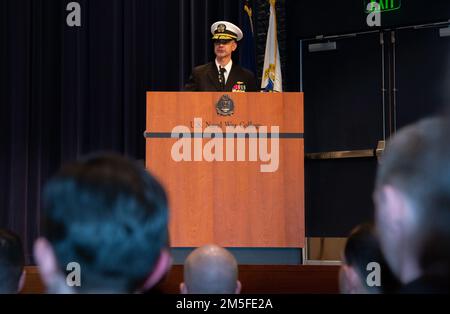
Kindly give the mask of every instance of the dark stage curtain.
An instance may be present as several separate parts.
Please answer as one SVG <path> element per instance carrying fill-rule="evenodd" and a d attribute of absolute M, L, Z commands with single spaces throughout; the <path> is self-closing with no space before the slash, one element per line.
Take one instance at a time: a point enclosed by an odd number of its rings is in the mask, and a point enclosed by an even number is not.
<path fill-rule="evenodd" d="M 0 172 L 0 228 L 9 228 L 23 237 L 28 262 L 31 262 L 32 242 L 41 233 L 40 222 L 41 192 L 44 184 L 62 163 L 94 151 L 116 151 L 138 159 L 144 159 L 145 91 L 177 91 L 183 87 L 193 67 L 213 59 L 209 29 L 212 22 L 223 19 L 238 23 L 243 0 L 180 0 L 162 1 L 140 0 L 79 0 L 82 10 L 82 27 L 68 27 L 66 5 L 71 1 L 41 0 L 0 0 L 0 147 L 1 151 Z"/>

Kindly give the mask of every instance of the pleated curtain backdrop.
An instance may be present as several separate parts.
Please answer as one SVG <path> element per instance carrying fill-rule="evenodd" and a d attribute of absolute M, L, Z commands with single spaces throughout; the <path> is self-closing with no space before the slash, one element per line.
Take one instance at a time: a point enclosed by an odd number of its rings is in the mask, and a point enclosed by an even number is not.
<path fill-rule="evenodd" d="M 212 22 L 223 19 L 238 23 L 243 0 L 171 0 L 167 1 L 139 0 L 78 0 L 82 10 L 81 27 L 69 27 L 66 23 L 68 0 L 1 0 L 0 8 L 0 228 L 9 228 L 22 236 L 27 254 L 27 263 L 31 262 L 32 243 L 41 232 L 41 192 L 46 181 L 64 162 L 95 151 L 117 151 L 139 160 L 144 160 L 145 91 L 177 91 L 182 89 L 193 67 L 214 59 L 209 30 Z M 254 6 L 264 6 L 265 0 L 256 0 Z"/>

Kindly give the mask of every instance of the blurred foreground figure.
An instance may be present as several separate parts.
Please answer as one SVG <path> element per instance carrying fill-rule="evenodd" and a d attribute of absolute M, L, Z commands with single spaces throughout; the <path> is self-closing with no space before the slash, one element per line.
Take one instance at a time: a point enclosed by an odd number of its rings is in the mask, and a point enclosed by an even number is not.
<path fill-rule="evenodd" d="M 399 283 L 390 270 L 382 254 L 378 239 L 377 239 L 372 224 L 362 224 L 354 228 L 348 237 L 343 254 L 343 263 L 340 269 L 339 280 L 341 293 L 348 294 L 387 293 L 391 293 L 398 289 Z M 379 278 L 372 277 L 371 272 L 376 269 L 379 270 Z M 375 266 L 371 263 L 376 263 Z"/>
<path fill-rule="evenodd" d="M 389 142 L 382 158 L 378 169 L 374 197 L 376 208 L 376 226 L 383 252 L 388 263 L 392 270 L 404 285 L 400 291 L 406 293 L 432 293 L 449 292 L 450 229 L 450 120 L 446 118 L 431 118 L 419 122 L 400 130 Z"/>
<path fill-rule="evenodd" d="M 0 229 L 0 294 L 14 294 L 19 292 L 22 290 L 25 280 L 24 262 L 25 260 L 22 242 L 19 236 L 13 232 L 5 229 Z"/>
<path fill-rule="evenodd" d="M 241 284 L 238 279 L 238 265 L 233 255 L 227 250 L 216 245 L 209 244 L 198 248 L 191 253 L 186 260 L 184 266 L 184 282 L 180 284 L 180 291 L 184 294 L 239 294 L 241 289 Z"/>
<path fill-rule="evenodd" d="M 43 217 L 45 230 L 43 236 L 35 242 L 34 253 L 44 283 L 50 293 L 130 293 L 151 288 L 167 272 L 170 262 L 167 234 L 168 212 L 166 195 L 161 185 L 138 163 L 117 155 L 97 155 L 82 160 L 66 164 L 48 183 L 45 188 Z"/>

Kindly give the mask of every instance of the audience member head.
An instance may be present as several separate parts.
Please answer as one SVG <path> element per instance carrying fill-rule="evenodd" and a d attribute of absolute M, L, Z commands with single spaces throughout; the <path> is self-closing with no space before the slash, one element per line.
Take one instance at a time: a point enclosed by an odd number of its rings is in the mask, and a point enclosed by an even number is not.
<path fill-rule="evenodd" d="M 166 273 L 170 259 L 167 246 L 168 205 L 165 192 L 162 186 L 139 164 L 126 158 L 111 154 L 101 154 L 66 164 L 46 185 L 44 193 L 44 235 L 36 241 L 34 249 L 36 262 L 40 267 L 41 276 L 49 292 L 58 293 L 80 292 L 85 293 L 128 293 L 150 288 Z M 70 288 L 66 281 L 66 266 L 73 262 L 80 266 L 80 284 Z"/>
<path fill-rule="evenodd" d="M 209 244 L 195 249 L 187 258 L 184 264 L 184 282 L 180 284 L 181 293 L 186 294 L 239 294 L 241 289 L 241 284 L 238 279 L 238 267 L 237 262 L 233 255 L 227 250 L 216 245 Z"/>
<path fill-rule="evenodd" d="M 376 208 L 376 224 L 382 249 L 388 263 L 393 271 L 404 284 L 409 283 L 422 276 L 429 271 L 447 273 L 448 269 L 450 248 L 450 136 L 450 121 L 445 118 L 430 118 L 418 122 L 401 130 L 389 141 L 378 168 L 374 197 Z"/>
<path fill-rule="evenodd" d="M 354 228 L 348 237 L 343 254 L 343 263 L 341 267 L 339 277 L 341 293 L 352 294 L 377 293 L 387 293 L 396 291 L 399 285 L 397 280 L 390 270 L 386 263 L 382 253 L 372 225 L 370 224 L 363 224 Z M 372 277 L 371 274 L 374 271 L 380 271 Z M 375 277 L 379 275 L 379 279 Z"/>
<path fill-rule="evenodd" d="M 14 294 L 20 292 L 23 287 L 25 279 L 24 262 L 24 253 L 22 243 L 20 237 L 11 231 L 3 229 L 0 229 L 0 294 Z"/>

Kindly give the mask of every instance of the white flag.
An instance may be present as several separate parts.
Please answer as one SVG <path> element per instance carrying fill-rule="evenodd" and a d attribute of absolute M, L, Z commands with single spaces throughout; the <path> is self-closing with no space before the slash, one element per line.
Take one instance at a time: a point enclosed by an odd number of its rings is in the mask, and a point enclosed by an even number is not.
<path fill-rule="evenodd" d="M 277 32 L 276 15 L 275 4 L 276 0 L 269 0 L 270 4 L 270 14 L 265 53 L 264 65 L 262 77 L 261 88 L 267 91 L 271 91 L 282 92 L 282 81 L 281 68 L 278 44 L 277 37 Z"/>

